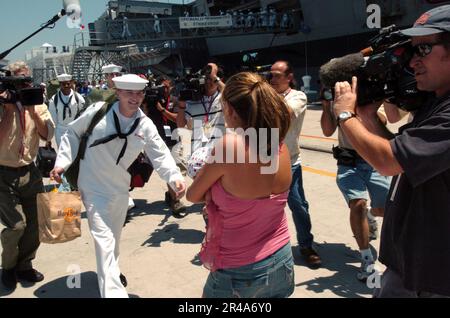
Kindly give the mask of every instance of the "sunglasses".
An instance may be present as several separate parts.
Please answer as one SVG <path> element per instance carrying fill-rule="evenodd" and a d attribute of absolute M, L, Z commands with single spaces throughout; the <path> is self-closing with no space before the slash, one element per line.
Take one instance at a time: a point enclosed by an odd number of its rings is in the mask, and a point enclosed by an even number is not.
<path fill-rule="evenodd" d="M 424 57 L 430 54 L 431 53 L 434 46 L 442 44 L 442 42 L 436 42 L 434 43 L 424 43 L 416 45 L 412 47 L 413 51 L 413 53 L 419 57 Z"/>

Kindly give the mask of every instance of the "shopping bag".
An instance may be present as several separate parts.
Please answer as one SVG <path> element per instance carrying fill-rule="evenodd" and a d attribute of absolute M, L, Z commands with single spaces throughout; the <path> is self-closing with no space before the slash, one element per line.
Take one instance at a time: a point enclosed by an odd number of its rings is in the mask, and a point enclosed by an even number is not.
<path fill-rule="evenodd" d="M 37 204 L 39 231 L 39 236 L 40 242 L 52 244 L 67 242 L 81 236 L 81 197 L 79 192 L 75 191 L 73 192 L 51 192 L 39 193 L 37 196 Z"/>

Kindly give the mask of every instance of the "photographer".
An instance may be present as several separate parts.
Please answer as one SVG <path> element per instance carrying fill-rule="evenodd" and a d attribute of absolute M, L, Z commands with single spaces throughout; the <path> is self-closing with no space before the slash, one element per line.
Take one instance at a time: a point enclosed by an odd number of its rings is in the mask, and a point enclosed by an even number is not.
<path fill-rule="evenodd" d="M 368 130 L 362 123 L 353 116 L 340 121 L 340 126 L 357 152 L 383 175 L 396 176 L 393 180 L 388 197 L 381 238 L 380 260 L 387 268 L 381 280 L 381 288 L 377 292 L 377 297 L 431 297 L 450 296 L 450 233 L 448 229 L 450 222 L 450 195 L 449 190 L 450 176 L 450 4 L 430 10 L 420 17 L 412 28 L 402 31 L 406 35 L 411 37 L 414 55 L 409 64 L 414 70 L 418 90 L 431 92 L 435 95 L 415 112 L 412 122 L 402 127 L 396 136 L 391 135 L 386 129 L 381 137 Z M 362 108 L 356 106 L 358 79 L 354 77 L 351 85 L 347 82 L 338 82 L 335 87 L 336 92 L 334 114 L 338 116 L 345 112 L 358 113 Z"/>
<path fill-rule="evenodd" d="M 179 109 L 177 117 L 177 125 L 180 129 L 186 126 L 193 131 L 191 142 L 191 154 L 200 148 L 213 142 L 218 133 L 216 129 L 220 130 L 223 134 L 225 131 L 224 117 L 222 111 L 221 94 L 225 85 L 218 76 L 219 69 L 217 65 L 213 63 L 209 63 L 205 68 L 204 72 L 207 78 L 200 100 L 196 101 L 191 100 L 183 101 L 179 100 Z"/>
<path fill-rule="evenodd" d="M 171 139 L 171 134 L 176 128 L 177 113 L 174 111 L 177 104 L 177 100 L 175 96 L 171 95 L 173 84 L 172 80 L 166 76 L 161 76 L 156 81 L 156 88 L 150 88 L 147 93 L 142 106 L 144 113 L 152 120 L 156 127 L 160 136 L 169 148 L 175 145 L 176 141 Z M 175 192 L 168 185 L 168 190 L 165 194 L 165 202 L 171 209 L 174 216 L 180 217 L 181 215 L 186 209 L 184 205 L 176 196 Z M 163 91 L 160 91 L 162 87 Z"/>
<path fill-rule="evenodd" d="M 272 65 L 270 75 L 270 84 L 285 100 L 291 115 L 291 123 L 290 128 L 285 138 L 285 142 L 289 149 L 292 167 L 291 168 L 293 176 L 288 199 L 288 205 L 291 210 L 297 234 L 297 238 L 301 254 L 310 268 L 317 268 L 321 266 L 321 261 L 320 257 L 312 246 L 314 237 L 311 231 L 311 221 L 309 213 L 309 205 L 306 199 L 303 187 L 302 169 L 299 143 L 299 139 L 307 107 L 307 97 L 303 92 L 295 90 L 295 81 L 292 67 L 288 61 L 278 61 Z"/>
<path fill-rule="evenodd" d="M 55 127 L 46 105 L 24 106 L 19 102 L 14 103 L 6 103 L 0 104 L 0 220 L 6 228 L 1 232 L 2 252 L 2 281 L 4 286 L 9 289 L 15 289 L 18 279 L 35 283 L 43 280 L 44 276 L 32 267 L 32 261 L 40 244 L 39 240 L 38 229 L 36 197 L 37 193 L 43 192 L 42 176 L 34 164 L 38 149 L 40 140 L 48 141 L 52 139 Z M 8 67 L 13 76 L 29 76 L 29 67 L 23 62 L 16 62 Z M 4 91 L 1 95 L 2 99 L 8 100 L 11 96 L 10 92 Z M 25 87 L 16 87 L 20 89 Z"/>
<path fill-rule="evenodd" d="M 339 143 L 338 147 L 333 148 L 333 153 L 338 165 L 337 176 L 336 182 L 346 201 L 350 209 L 350 223 L 352 231 L 359 248 L 361 256 L 361 267 L 357 275 L 358 280 L 364 281 L 371 275 L 372 271 L 371 266 L 373 266 L 375 259 L 371 252 L 369 244 L 370 240 L 377 239 L 378 226 L 374 216 L 383 216 L 385 203 L 391 179 L 380 175 L 378 171 L 370 166 L 353 147 L 339 124 L 346 118 L 336 119 L 333 110 L 332 102 L 322 97 L 323 112 L 321 118 L 321 127 L 324 135 L 330 137 L 338 128 L 338 137 Z M 378 108 L 370 108 L 367 106 L 358 113 L 358 118 L 361 123 L 368 126 L 374 134 L 381 135 L 380 127 L 386 125 L 386 118 L 382 113 L 378 112 Z M 367 210 L 367 202 L 369 195 L 371 200 L 371 210 Z M 351 116 L 355 116 L 354 113 L 344 115 Z M 370 125 L 373 121 L 377 125 Z"/>

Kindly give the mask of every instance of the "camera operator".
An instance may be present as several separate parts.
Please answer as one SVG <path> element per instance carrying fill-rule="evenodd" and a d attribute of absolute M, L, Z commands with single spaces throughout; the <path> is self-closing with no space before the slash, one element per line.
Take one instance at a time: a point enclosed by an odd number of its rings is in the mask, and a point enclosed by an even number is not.
<path fill-rule="evenodd" d="M 2 281 L 4 286 L 9 289 L 15 289 L 18 279 L 35 283 L 43 280 L 44 276 L 32 267 L 32 261 L 40 244 L 39 240 L 36 198 L 37 193 L 43 192 L 42 176 L 34 164 L 41 139 L 47 141 L 52 139 L 55 127 L 46 105 L 24 106 L 19 102 L 15 104 L 9 103 L 0 104 L 0 220 L 6 228 L 1 232 L 2 252 Z M 29 67 L 23 62 L 19 61 L 10 65 L 9 69 L 13 76 L 29 76 Z M 5 90 L 0 96 L 8 100 L 10 94 Z"/>
<path fill-rule="evenodd" d="M 176 124 L 177 116 L 175 110 L 177 103 L 177 98 L 171 94 L 173 87 L 173 82 L 168 76 L 161 76 L 156 81 L 156 86 L 165 88 L 164 89 L 163 93 L 157 92 L 151 92 L 152 96 L 147 96 L 142 104 L 144 113 L 152 120 L 156 127 L 160 136 L 169 148 L 175 145 L 176 141 L 171 138 L 172 131 L 177 128 Z M 165 194 L 165 202 L 171 209 L 174 216 L 180 217 L 181 215 L 186 209 L 184 205 L 180 200 L 176 198 L 176 194 L 168 184 L 168 190 Z"/>
<path fill-rule="evenodd" d="M 311 232 L 311 221 L 309 213 L 309 205 L 306 199 L 303 187 L 301 159 L 300 155 L 299 138 L 305 115 L 307 106 L 307 97 L 303 92 L 295 90 L 295 81 L 292 67 L 288 61 L 278 61 L 272 65 L 270 73 L 270 84 L 285 100 L 291 113 L 291 125 L 285 139 L 285 142 L 290 152 L 292 175 L 293 176 L 288 199 L 288 205 L 292 212 L 294 223 L 296 228 L 298 244 L 300 248 L 300 252 L 309 267 L 313 268 L 317 268 L 321 266 L 321 260 L 319 256 L 312 246 L 314 237 Z"/>
<path fill-rule="evenodd" d="M 380 288 L 377 292 L 377 297 L 431 297 L 450 296 L 450 233 L 448 229 L 450 222 L 450 195 L 449 190 L 450 176 L 450 4 L 432 9 L 421 16 L 411 28 L 401 32 L 411 38 L 414 55 L 409 64 L 414 70 L 418 90 L 435 93 L 434 96 L 415 112 L 412 122 L 402 127 L 396 136 L 391 135 L 386 129 L 382 137 L 373 133 L 353 116 L 340 120 L 340 126 L 357 152 L 382 174 L 395 176 L 388 197 L 381 239 L 380 260 L 387 268 L 383 275 Z M 353 77 L 351 86 L 348 82 L 338 82 L 335 86 L 336 92 L 334 114 L 338 116 L 346 112 L 357 113 L 364 108 L 356 107 L 357 78 Z M 378 124 L 372 120 L 373 126 Z"/>
<path fill-rule="evenodd" d="M 339 123 L 346 118 L 336 118 L 333 112 L 332 101 L 328 100 L 332 97 L 328 95 L 328 98 L 322 97 L 323 112 L 321 118 L 321 127 L 324 135 L 328 137 L 332 135 L 338 128 L 338 138 L 339 142 L 338 147 L 333 147 L 333 154 L 337 161 L 338 166 L 336 182 L 346 201 L 350 209 L 350 223 L 352 231 L 359 248 L 361 256 L 361 267 L 357 275 L 358 280 L 364 281 L 371 275 L 375 259 L 371 252 L 369 242 L 377 238 L 378 227 L 375 216 L 384 216 L 384 207 L 390 183 L 390 178 L 380 175 L 380 173 L 366 162 L 355 149 L 349 141 L 349 139 L 339 125 Z M 370 126 L 371 131 L 375 134 L 382 135 L 379 126 L 385 127 L 386 121 L 386 116 L 378 111 L 380 104 L 376 104 L 379 107 L 371 108 L 368 106 L 362 108 L 358 115 L 358 119 L 365 125 Z M 368 211 L 367 202 L 369 195 L 371 200 L 371 209 Z M 354 113 L 345 113 L 346 116 L 355 116 Z M 373 121 L 377 124 L 374 126 L 369 124 Z"/>
<path fill-rule="evenodd" d="M 179 109 L 177 117 L 177 125 L 180 129 L 186 126 L 193 131 L 191 142 L 191 150 L 190 155 L 198 149 L 213 142 L 218 133 L 217 129 L 223 133 L 225 132 L 225 128 L 224 119 L 222 111 L 221 94 L 225 85 L 218 76 L 219 69 L 217 65 L 213 63 L 209 63 L 205 68 L 210 70 L 205 83 L 203 95 L 199 101 L 188 100 L 188 101 L 179 100 Z"/>

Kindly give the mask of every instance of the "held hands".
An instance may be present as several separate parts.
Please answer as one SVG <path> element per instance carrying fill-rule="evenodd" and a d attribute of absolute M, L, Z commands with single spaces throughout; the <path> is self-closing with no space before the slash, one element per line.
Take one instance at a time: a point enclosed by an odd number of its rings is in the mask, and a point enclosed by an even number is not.
<path fill-rule="evenodd" d="M 50 180 L 53 180 L 57 182 L 58 183 L 62 183 L 61 175 L 64 173 L 64 169 L 59 167 L 55 167 L 50 173 Z"/>
<path fill-rule="evenodd" d="M 186 184 L 184 180 L 177 180 L 172 183 L 171 184 L 172 189 L 175 191 L 177 200 L 182 198 L 185 194 L 186 190 Z"/>

